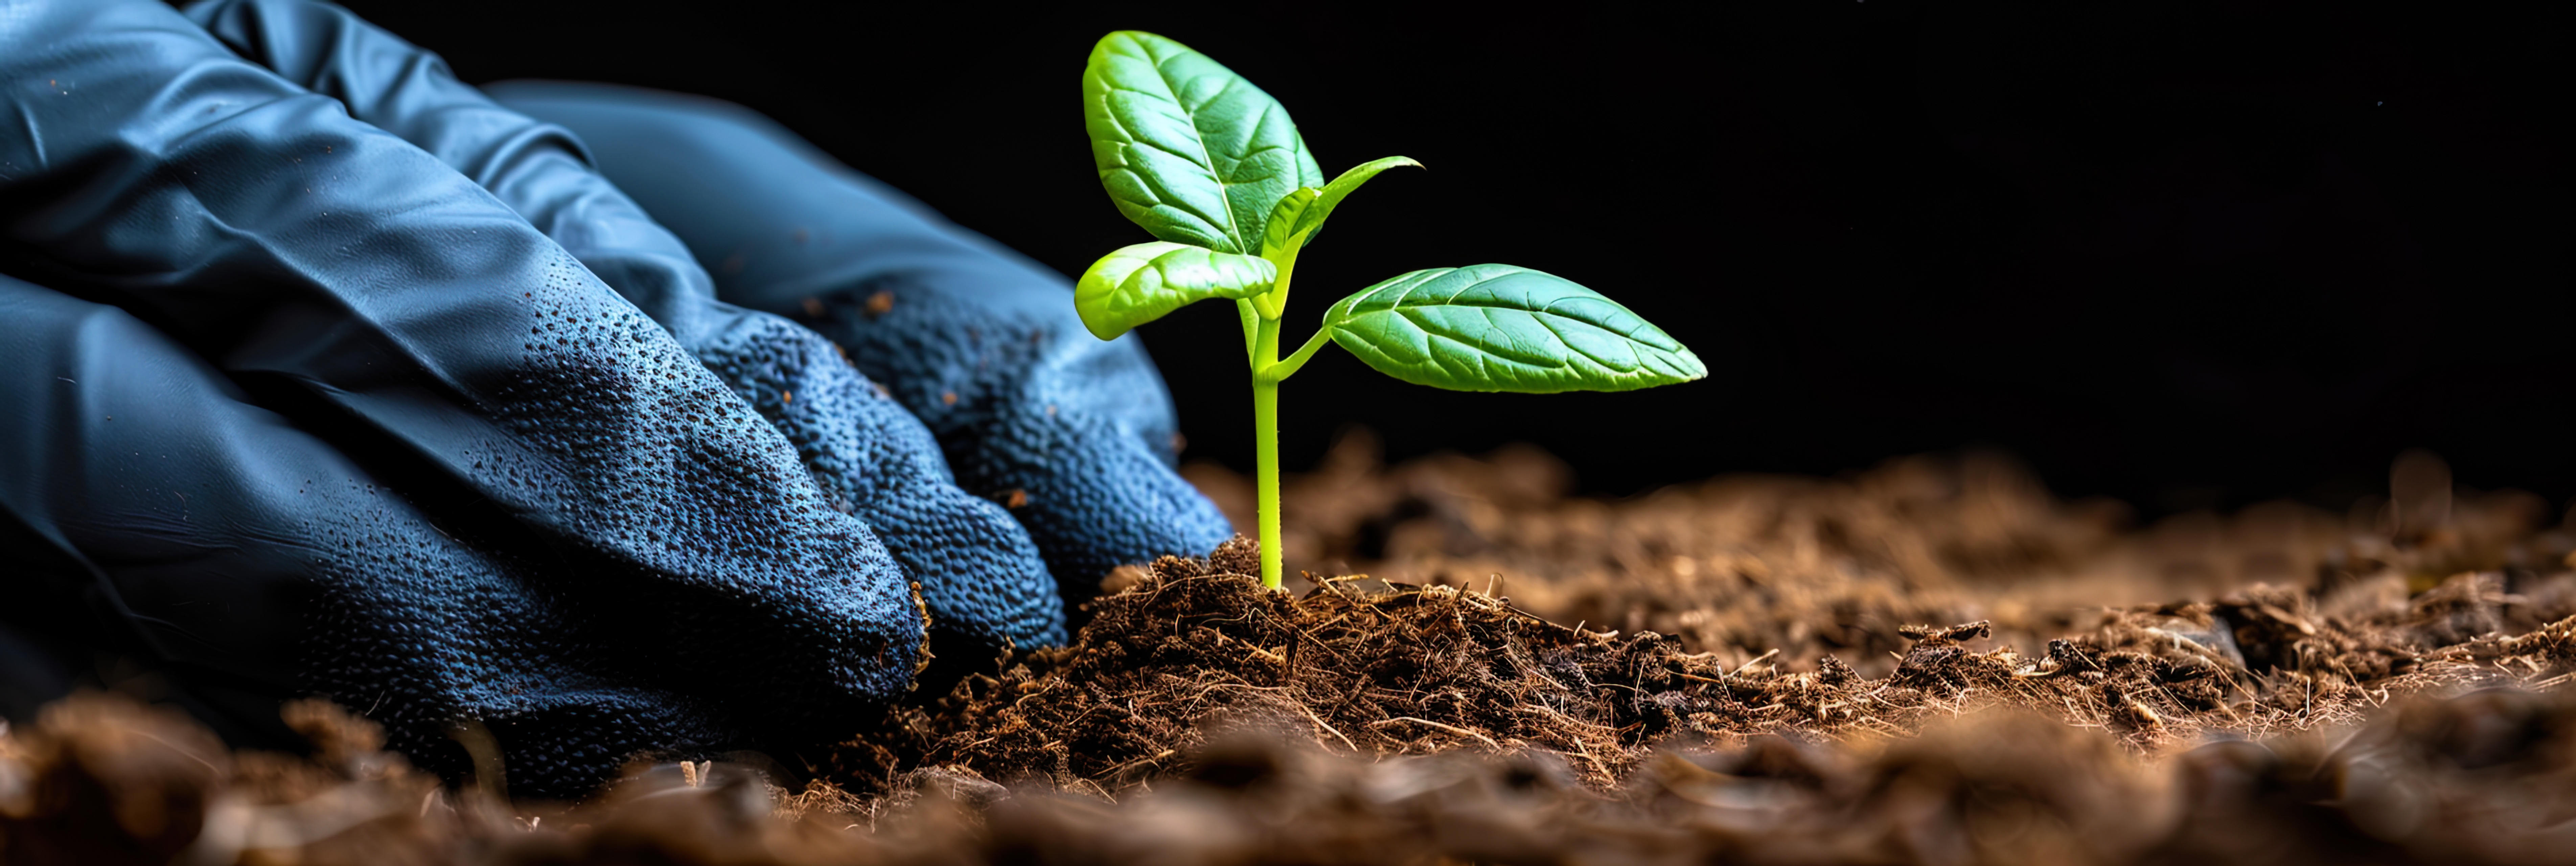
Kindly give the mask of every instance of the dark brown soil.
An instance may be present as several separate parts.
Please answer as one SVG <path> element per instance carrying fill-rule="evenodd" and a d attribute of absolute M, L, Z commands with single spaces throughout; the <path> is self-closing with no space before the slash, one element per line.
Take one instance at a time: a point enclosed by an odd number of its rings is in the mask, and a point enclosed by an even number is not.
<path fill-rule="evenodd" d="M 577 808 L 508 807 L 476 790 L 446 790 L 380 750 L 371 726 L 316 704 L 290 710 L 317 756 L 229 755 L 184 719 L 98 695 L 58 706 L 32 729 L 0 737 L 0 859 L 24 862 L 163 862 L 183 848 L 192 862 L 1800 863 L 2576 862 L 2576 543 L 2527 495 L 2456 490 L 2429 454 L 2400 459 L 2389 499 L 2336 515 L 2284 504 L 2129 528 L 2116 504 L 2057 502 L 2007 462 L 1985 457 L 1903 460 L 1849 479 L 1731 478 L 1620 502 L 1568 497 L 1563 466 L 1526 449 L 1381 468 L 1356 436 L 1319 470 L 1289 483 L 1287 556 L 1309 570 L 1284 593 L 1259 589 L 1250 542 L 1114 574 L 1072 647 L 1016 654 L 999 670 L 860 725 L 792 794 L 732 764 L 644 767 L 618 789 Z M 1193 480 L 1238 510 L 1241 480 L 1199 466 Z"/>
<path fill-rule="evenodd" d="M 2307 594 L 2263 585 L 2209 602 L 2119 608 L 2031 655 L 1991 645 L 1989 622 L 1896 628 L 1905 648 L 1887 673 L 1872 679 L 1831 654 L 1803 673 L 1761 659 L 1736 665 L 1652 631 L 1624 635 L 1556 625 L 1477 590 L 1328 579 L 1298 597 L 1259 589 L 1255 546 L 1240 537 L 1206 562 L 1165 558 L 1134 584 L 1095 603 L 1095 618 L 1073 647 L 1029 653 L 997 677 L 973 677 L 948 696 L 903 710 L 885 727 L 844 746 L 838 771 L 863 787 L 920 766 L 966 767 L 989 779 L 1111 796 L 1186 763 L 1186 754 L 1231 724 L 1255 724 L 1335 753 L 1372 758 L 1465 749 L 1556 752 L 1585 787 L 1617 789 L 1660 742 L 1731 743 L 1762 733 L 1826 740 L 1916 733 L 1926 721 L 2004 705 L 2044 713 L 2075 726 L 2102 729 L 2143 754 L 2217 730 L 2256 735 L 2355 719 L 2393 693 L 2521 682 L 2515 674 L 2556 674 L 2568 660 L 2506 642 L 2461 643 L 2495 631 L 2513 602 L 2487 576 L 2463 574 L 2397 608 L 2358 618 L 2320 617 Z M 2525 671 L 2497 671 L 2455 660 L 2477 652 L 2528 659 Z"/>

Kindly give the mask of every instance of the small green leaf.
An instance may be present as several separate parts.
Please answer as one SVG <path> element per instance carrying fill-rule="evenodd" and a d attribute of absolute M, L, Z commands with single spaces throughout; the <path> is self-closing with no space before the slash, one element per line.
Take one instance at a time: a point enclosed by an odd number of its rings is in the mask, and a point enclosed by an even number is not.
<path fill-rule="evenodd" d="M 1075 303 L 1086 328 L 1103 340 L 1113 339 L 1136 326 L 1150 322 L 1191 303 L 1212 298 L 1247 298 L 1270 290 L 1277 277 L 1276 265 L 1259 257 L 1217 252 L 1185 244 L 1159 241 L 1121 248 L 1095 262 L 1077 281 Z"/>
<path fill-rule="evenodd" d="M 1215 61 L 1171 39 L 1138 31 L 1118 31 L 1098 41 L 1083 74 L 1085 119 L 1100 179 L 1121 212 L 1159 238 L 1228 253 L 1257 253 L 1270 207 L 1294 188 L 1324 185 L 1322 173 L 1284 108 L 1275 99 Z"/>
<path fill-rule="evenodd" d="M 1302 232 L 1306 243 L 1311 243 L 1320 232 L 1324 222 L 1345 197 L 1379 173 L 1400 166 L 1423 167 L 1419 162 L 1407 157 L 1395 156 L 1371 161 L 1347 170 L 1320 190 L 1313 203 L 1301 207 L 1292 228 L 1286 232 L 1272 231 L 1271 234 L 1283 238 Z"/>
<path fill-rule="evenodd" d="M 1299 216 L 1315 202 L 1321 191 L 1313 187 L 1301 187 L 1290 192 L 1275 204 L 1266 220 L 1262 252 L 1266 255 L 1286 248 L 1290 237 L 1297 225 Z"/>
<path fill-rule="evenodd" d="M 1454 390 L 1547 393 L 1575 390 L 1622 391 L 1695 380 L 1707 375 L 1703 363 L 1683 345 L 1616 302 L 1575 283 L 1542 272 L 1507 265 L 1491 264 L 1417 271 L 1382 282 L 1340 301 L 1327 312 L 1324 323 L 1335 341 L 1370 366 L 1402 381 Z"/>

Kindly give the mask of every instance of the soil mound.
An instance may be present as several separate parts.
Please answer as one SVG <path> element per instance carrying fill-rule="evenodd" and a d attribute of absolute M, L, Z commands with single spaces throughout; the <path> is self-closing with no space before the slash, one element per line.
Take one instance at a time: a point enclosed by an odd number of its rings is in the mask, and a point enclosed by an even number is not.
<path fill-rule="evenodd" d="M 1346 753 L 1377 755 L 1428 753 L 1467 745 L 1502 751 L 1537 747 L 1575 757 L 1590 783 L 1607 788 L 1633 767 L 1635 747 L 1669 733 L 1703 727 L 1690 716 L 1744 707 L 1727 685 L 1730 673 L 1710 657 L 1684 654 L 1678 640 L 1650 633 L 1625 636 L 1568 628 L 1515 609 L 1508 599 L 1460 589 L 1326 579 L 1298 597 L 1259 586 L 1257 546 L 1239 536 L 1206 561 L 1165 557 L 1123 589 L 1093 602 L 1091 620 L 1071 647 L 1029 653 L 997 676 L 972 676 L 945 698 L 898 712 L 889 729 L 844 748 L 844 767 L 862 778 L 884 778 L 923 765 L 968 767 L 992 779 L 1106 793 L 1168 771 L 1213 733 L 1235 724 L 1265 725 Z"/>

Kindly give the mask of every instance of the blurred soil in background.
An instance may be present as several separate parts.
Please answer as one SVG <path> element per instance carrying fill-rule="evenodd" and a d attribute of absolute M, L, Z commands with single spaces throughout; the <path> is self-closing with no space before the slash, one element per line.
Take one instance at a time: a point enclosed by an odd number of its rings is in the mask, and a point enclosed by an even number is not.
<path fill-rule="evenodd" d="M 509 804 L 475 786 L 445 787 L 384 752 L 370 724 L 315 701 L 290 707 L 289 719 L 316 742 L 310 757 L 228 752 L 185 719 L 108 695 L 69 700 L 0 742 L 0 861 L 23 862 L 999 863 L 2360 863 L 2576 863 L 2576 540 L 2534 496 L 2455 489 L 2437 457 L 2411 452 L 2393 466 L 2388 496 L 2339 514 L 2283 503 L 2133 526 L 2117 503 L 2062 503 L 2007 459 L 1976 455 L 1901 459 L 1843 479 L 1728 477 L 1619 501 L 1570 496 L 1566 466 L 1527 448 L 1382 466 L 1367 435 L 1355 434 L 1285 490 L 1290 593 L 1257 587 L 1257 549 L 1240 538 L 1204 561 L 1172 558 L 1113 573 L 1073 646 L 1016 653 L 997 670 L 893 709 L 785 780 L 722 762 L 645 766 L 591 804 Z M 1247 525 L 1249 481 L 1196 465 L 1189 476 Z"/>

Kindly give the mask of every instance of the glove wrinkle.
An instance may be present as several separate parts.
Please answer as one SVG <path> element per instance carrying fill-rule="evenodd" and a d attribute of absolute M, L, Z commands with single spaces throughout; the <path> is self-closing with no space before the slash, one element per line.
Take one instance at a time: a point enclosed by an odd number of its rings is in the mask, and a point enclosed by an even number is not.
<path fill-rule="evenodd" d="M 494 195 L 526 221 L 572 253 L 614 289 L 690 348 L 706 339 L 703 308 L 715 298 L 711 282 L 681 246 L 608 183 L 592 179 L 591 160 L 579 139 L 559 126 L 539 122 L 503 108 L 455 78 L 441 59 L 371 26 L 342 9 L 317 3 L 212 1 L 190 4 L 185 13 L 233 51 L 303 88 L 338 101 L 353 118 L 417 145 Z"/>

